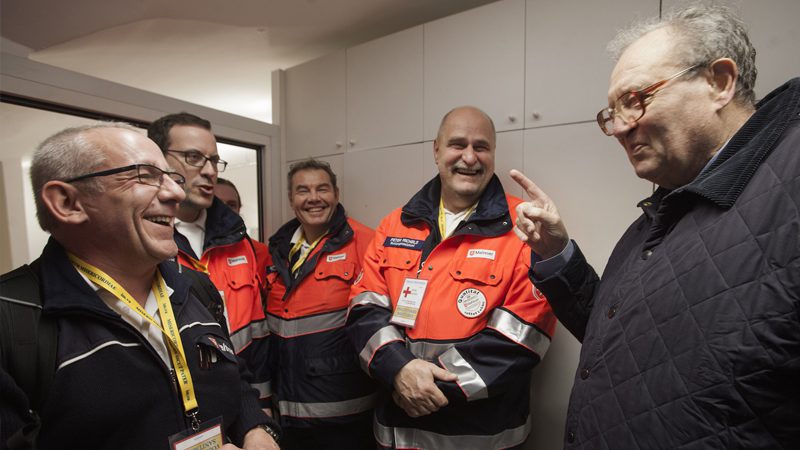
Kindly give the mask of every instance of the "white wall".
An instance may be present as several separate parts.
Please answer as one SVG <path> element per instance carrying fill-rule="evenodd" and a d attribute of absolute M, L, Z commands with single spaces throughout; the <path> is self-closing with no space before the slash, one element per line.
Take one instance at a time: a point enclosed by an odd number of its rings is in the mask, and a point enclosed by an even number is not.
<path fill-rule="evenodd" d="M 652 185 L 636 178 L 618 142 L 601 134 L 593 115 L 605 105 L 608 79 L 613 63 L 605 54 L 605 46 L 619 28 L 638 18 L 655 16 L 675 2 L 655 0 L 621 0 L 596 2 L 533 0 L 503 0 L 344 50 L 284 71 L 273 77 L 286 85 L 280 90 L 282 107 L 272 107 L 284 135 L 283 166 L 310 155 L 333 162 L 340 179 L 342 202 L 352 217 L 374 227 L 385 214 L 402 204 L 435 173 L 431 140 L 443 112 L 462 104 L 473 104 L 490 113 L 499 129 L 496 170 L 508 191 L 520 196 L 520 189 L 506 176 L 509 168 L 521 169 L 553 197 L 570 231 L 594 267 L 601 272 L 618 237 L 640 213 L 635 203 L 651 193 Z M 741 12 L 759 52 L 757 95 L 762 96 L 789 78 L 800 75 L 800 59 L 794 57 L 800 47 L 800 33 L 795 23 L 800 14 L 798 0 L 723 0 Z M 581 345 L 560 325 L 546 358 L 534 372 L 531 399 L 534 429 L 525 449 L 561 449 L 566 410 Z M 285 220 L 291 215 L 287 208 L 283 208 Z"/>

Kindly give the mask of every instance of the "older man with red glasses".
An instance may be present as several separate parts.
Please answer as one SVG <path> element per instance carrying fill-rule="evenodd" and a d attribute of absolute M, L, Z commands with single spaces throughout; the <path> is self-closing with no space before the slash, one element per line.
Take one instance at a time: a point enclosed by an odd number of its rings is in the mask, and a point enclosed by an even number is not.
<path fill-rule="evenodd" d="M 609 105 L 597 115 L 602 132 L 619 140 L 638 176 L 659 186 L 651 197 L 639 202 L 644 214 L 629 227 L 612 253 L 601 279 L 587 263 L 576 243 L 571 240 L 554 204 L 534 183 L 515 170 L 511 174 L 526 190 L 531 200 L 518 208 L 517 232 L 538 257 L 530 277 L 546 295 L 559 319 L 583 344 L 567 416 L 565 440 L 566 448 L 791 448 L 800 440 L 800 233 L 800 79 L 792 79 L 755 104 L 755 52 L 741 22 L 722 7 L 690 7 L 623 32 L 613 44 L 620 56 L 610 78 Z"/>

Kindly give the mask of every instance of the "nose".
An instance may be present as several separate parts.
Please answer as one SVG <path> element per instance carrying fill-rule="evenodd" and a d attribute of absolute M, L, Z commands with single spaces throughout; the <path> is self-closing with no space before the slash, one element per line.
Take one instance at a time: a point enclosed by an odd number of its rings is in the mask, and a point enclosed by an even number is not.
<path fill-rule="evenodd" d="M 213 178 L 217 176 L 218 173 L 217 164 L 208 159 L 206 159 L 201 169 L 201 174 L 209 178 Z"/>
<path fill-rule="evenodd" d="M 629 122 L 625 120 L 619 115 L 615 115 L 613 120 L 613 124 L 612 135 L 618 139 L 621 138 L 638 125 L 638 121 Z"/>
<path fill-rule="evenodd" d="M 171 201 L 182 202 L 185 198 L 186 195 L 183 187 L 176 182 L 171 178 L 165 175 L 159 190 L 158 197 L 163 202 L 167 202 Z"/>
<path fill-rule="evenodd" d="M 473 165 L 477 162 L 477 158 L 476 153 L 472 145 L 468 145 L 464 150 L 461 155 L 461 159 L 469 166 Z"/>

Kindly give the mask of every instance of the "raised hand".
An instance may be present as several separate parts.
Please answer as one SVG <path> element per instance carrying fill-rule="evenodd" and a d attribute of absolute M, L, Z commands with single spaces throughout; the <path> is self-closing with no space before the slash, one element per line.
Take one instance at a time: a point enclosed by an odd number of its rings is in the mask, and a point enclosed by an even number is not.
<path fill-rule="evenodd" d="M 516 211 L 518 216 L 514 230 L 518 237 L 529 245 L 534 253 L 543 259 L 547 259 L 562 252 L 569 242 L 569 236 L 555 205 L 549 197 L 532 181 L 519 171 L 511 170 L 510 175 L 525 191 L 530 200 L 517 205 Z"/>

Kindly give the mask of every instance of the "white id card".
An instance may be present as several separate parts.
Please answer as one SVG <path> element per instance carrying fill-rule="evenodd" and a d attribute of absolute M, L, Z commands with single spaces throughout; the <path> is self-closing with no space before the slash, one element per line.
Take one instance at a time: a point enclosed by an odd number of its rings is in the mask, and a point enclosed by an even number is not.
<path fill-rule="evenodd" d="M 413 328 L 422 303 L 424 294 L 427 287 L 428 280 L 408 278 L 405 281 L 400 293 L 399 298 L 392 317 L 390 323 L 406 327 Z"/>

